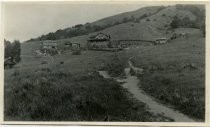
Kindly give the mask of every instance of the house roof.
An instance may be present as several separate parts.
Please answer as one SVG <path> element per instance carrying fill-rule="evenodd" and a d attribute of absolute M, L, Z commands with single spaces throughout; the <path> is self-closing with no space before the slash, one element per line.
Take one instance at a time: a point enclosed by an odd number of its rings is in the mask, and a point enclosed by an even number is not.
<path fill-rule="evenodd" d="M 57 43 L 55 42 L 43 42 L 43 45 L 48 45 L 57 46 Z"/>
<path fill-rule="evenodd" d="M 99 33 L 95 35 L 90 36 L 90 38 L 94 38 L 101 34 L 106 36 L 106 37 L 110 38 L 110 36 L 106 34 L 99 32 L 101 33 Z"/>

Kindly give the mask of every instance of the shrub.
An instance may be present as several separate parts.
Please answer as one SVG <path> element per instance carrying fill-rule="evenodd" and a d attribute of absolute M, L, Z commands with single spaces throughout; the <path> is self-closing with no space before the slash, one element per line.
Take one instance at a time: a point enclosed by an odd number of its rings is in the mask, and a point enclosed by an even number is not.
<path fill-rule="evenodd" d="M 124 69 L 125 67 L 124 63 L 120 61 L 116 56 L 114 59 L 113 57 L 113 60 L 107 64 L 105 68 L 106 68 L 106 69 L 110 75 L 116 77 L 114 76 L 119 76 L 123 74 L 124 73 Z"/>
<path fill-rule="evenodd" d="M 19 40 L 13 40 L 15 41 L 11 43 L 10 41 L 4 40 L 5 55 L 4 58 L 10 58 L 8 57 L 12 58 L 12 60 L 16 63 L 20 61 L 21 59 L 20 55 L 21 51 L 21 45 Z"/>

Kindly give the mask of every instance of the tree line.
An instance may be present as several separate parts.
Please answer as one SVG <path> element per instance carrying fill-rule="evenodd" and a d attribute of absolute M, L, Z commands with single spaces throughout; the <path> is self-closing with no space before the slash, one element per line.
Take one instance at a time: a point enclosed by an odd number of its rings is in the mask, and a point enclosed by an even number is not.
<path fill-rule="evenodd" d="M 4 40 L 4 47 L 5 51 L 4 58 L 10 58 L 16 63 L 20 61 L 21 59 L 20 55 L 21 53 L 21 45 L 19 40 L 14 40 L 13 42 L 7 41 L 9 40 Z"/>
<path fill-rule="evenodd" d="M 196 28 L 201 30 L 204 36 L 205 36 L 205 8 L 201 6 L 199 6 L 203 9 L 200 9 L 197 7 L 193 5 L 176 5 L 176 8 L 180 10 L 185 10 L 189 11 L 196 16 L 196 19 L 193 21 L 191 21 L 189 17 L 185 16 L 184 18 L 180 18 L 177 16 L 174 17 L 170 25 L 173 29 L 181 27 L 192 28 Z"/>

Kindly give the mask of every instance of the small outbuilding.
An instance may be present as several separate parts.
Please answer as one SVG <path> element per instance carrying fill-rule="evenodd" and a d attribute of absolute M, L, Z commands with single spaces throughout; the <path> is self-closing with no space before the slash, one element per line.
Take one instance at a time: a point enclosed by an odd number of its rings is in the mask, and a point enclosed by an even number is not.
<path fill-rule="evenodd" d="M 155 41 L 155 45 L 162 44 L 164 44 L 168 42 L 168 39 L 166 38 L 157 38 Z"/>
<path fill-rule="evenodd" d="M 72 44 L 71 42 L 72 50 L 79 50 L 80 48 L 80 44 L 77 42 L 73 42 Z"/>
<path fill-rule="evenodd" d="M 58 46 L 56 42 L 52 42 L 46 41 L 42 43 L 43 49 L 57 49 L 57 45 Z"/>

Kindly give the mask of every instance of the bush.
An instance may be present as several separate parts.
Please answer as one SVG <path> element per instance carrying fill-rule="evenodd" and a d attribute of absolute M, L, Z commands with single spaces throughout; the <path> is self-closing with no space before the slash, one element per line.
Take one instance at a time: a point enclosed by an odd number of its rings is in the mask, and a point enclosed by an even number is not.
<path fill-rule="evenodd" d="M 10 41 L 4 40 L 4 44 L 5 54 L 4 58 L 10 58 L 8 57 L 12 58 L 12 60 L 16 63 L 20 61 L 21 59 L 20 55 L 21 51 L 21 45 L 19 40 L 13 40 L 15 41 L 11 43 Z"/>
<path fill-rule="evenodd" d="M 120 75 L 124 74 L 124 70 L 125 66 L 123 62 L 121 62 L 116 56 L 112 61 L 107 64 L 105 68 L 106 68 L 106 69 L 110 75 L 116 77 L 116 76 L 120 76 Z"/>

